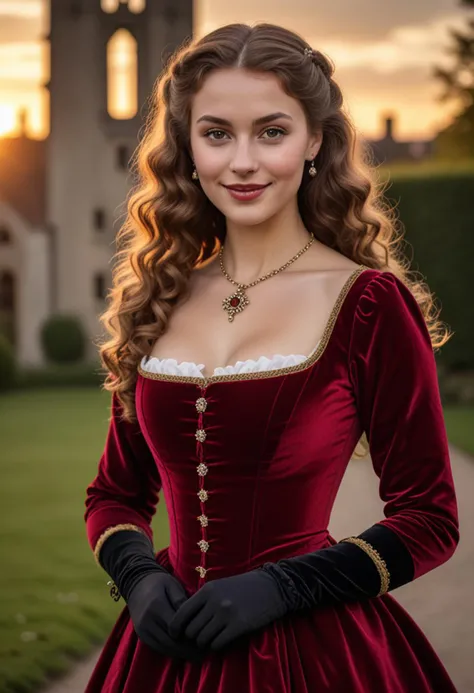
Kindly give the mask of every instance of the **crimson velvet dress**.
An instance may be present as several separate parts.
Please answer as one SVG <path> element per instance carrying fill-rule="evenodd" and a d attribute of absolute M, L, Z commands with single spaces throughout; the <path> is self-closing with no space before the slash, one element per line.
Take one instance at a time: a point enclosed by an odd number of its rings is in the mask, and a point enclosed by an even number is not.
<path fill-rule="evenodd" d="M 156 554 L 156 560 L 179 580 L 190 596 L 207 581 L 251 570 L 264 563 L 311 552 L 338 542 L 327 530 L 333 504 L 354 448 L 365 430 L 370 446 L 370 462 L 379 480 L 380 496 L 385 505 L 380 523 L 397 533 L 413 557 L 414 580 L 451 558 L 459 541 L 457 505 L 433 351 L 421 310 L 407 287 L 391 273 L 359 266 L 345 283 L 332 310 L 317 349 L 303 363 L 275 370 L 203 377 L 151 373 L 138 366 L 136 389 L 137 425 L 119 421 L 117 399 L 112 397 L 112 418 L 97 475 L 87 489 L 85 521 L 92 550 L 105 531 L 122 524 L 133 524 L 153 539 L 150 523 L 162 488 L 169 516 L 170 544 Z M 85 693 L 452 693 L 456 690 L 437 654 L 419 626 L 388 591 L 372 599 L 294 612 L 233 642 L 221 651 L 210 651 L 201 662 L 171 658 L 152 650 L 137 638 L 125 604 L 107 640 Z M 199 518 L 206 515 L 207 527 Z"/>

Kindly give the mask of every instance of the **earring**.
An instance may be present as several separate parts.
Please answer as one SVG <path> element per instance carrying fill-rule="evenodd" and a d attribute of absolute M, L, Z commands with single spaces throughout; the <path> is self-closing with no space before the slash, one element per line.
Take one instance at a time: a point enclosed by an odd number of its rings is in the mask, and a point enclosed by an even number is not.
<path fill-rule="evenodd" d="M 311 163 L 311 165 L 308 172 L 309 172 L 309 175 L 313 177 L 317 175 L 317 170 L 315 166 L 314 165 L 314 158 Z"/>
<path fill-rule="evenodd" d="M 192 173 L 192 179 L 194 180 L 198 180 L 199 178 L 199 176 L 195 167 Z"/>

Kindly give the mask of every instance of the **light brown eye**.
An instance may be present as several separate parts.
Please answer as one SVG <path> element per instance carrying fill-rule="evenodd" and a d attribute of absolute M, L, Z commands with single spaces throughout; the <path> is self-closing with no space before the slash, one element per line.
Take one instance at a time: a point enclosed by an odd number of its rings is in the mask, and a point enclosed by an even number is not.
<path fill-rule="evenodd" d="M 205 133 L 204 132 L 204 137 L 205 137 L 212 140 L 212 139 L 216 139 L 218 140 L 223 139 L 219 137 L 217 138 L 211 138 L 210 135 L 213 135 L 217 133 L 221 133 L 225 134 L 224 131 L 215 129 L 214 130 L 210 130 Z"/>
<path fill-rule="evenodd" d="M 265 133 L 272 132 L 272 131 L 277 133 L 277 134 L 282 136 L 286 134 L 286 130 L 285 132 L 282 128 L 272 127 L 266 129 Z M 267 139 L 280 139 L 277 137 L 270 137 Z"/>

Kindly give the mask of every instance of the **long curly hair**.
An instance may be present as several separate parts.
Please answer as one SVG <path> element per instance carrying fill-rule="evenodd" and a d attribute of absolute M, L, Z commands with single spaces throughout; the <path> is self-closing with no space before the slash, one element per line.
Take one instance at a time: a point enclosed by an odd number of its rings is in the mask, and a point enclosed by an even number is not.
<path fill-rule="evenodd" d="M 318 240 L 356 262 L 371 268 L 391 271 L 411 289 L 425 317 L 434 349 L 441 347 L 452 335 L 437 319 L 432 296 L 427 286 L 408 277 L 408 262 L 399 248 L 403 236 L 398 232 L 395 214 L 383 197 L 384 191 L 367 149 L 357 141 L 355 127 L 344 110 L 341 90 L 333 78 L 334 64 L 316 49 L 309 60 L 304 51 L 310 48 L 301 36 L 280 26 L 267 23 L 252 25 L 237 23 L 221 27 L 198 40 L 187 40 L 174 52 L 156 82 L 150 97 L 149 109 L 141 140 L 131 161 L 137 182 L 128 197 L 126 219 L 118 233 L 107 310 L 99 317 L 110 336 L 97 345 L 106 375 L 103 388 L 116 394 L 122 405 L 123 417 L 129 421 L 137 421 L 134 396 L 138 363 L 166 328 L 173 307 L 188 291 L 188 280 L 193 269 L 215 256 L 224 242 L 226 233 L 225 217 L 210 201 L 192 177 L 193 163 L 190 153 L 189 121 L 192 98 L 211 71 L 223 68 L 243 68 L 277 75 L 284 90 L 302 104 L 311 133 L 322 126 L 323 141 L 317 156 L 318 177 L 313 180 L 305 170 L 298 193 L 298 207 L 304 225 Z"/>

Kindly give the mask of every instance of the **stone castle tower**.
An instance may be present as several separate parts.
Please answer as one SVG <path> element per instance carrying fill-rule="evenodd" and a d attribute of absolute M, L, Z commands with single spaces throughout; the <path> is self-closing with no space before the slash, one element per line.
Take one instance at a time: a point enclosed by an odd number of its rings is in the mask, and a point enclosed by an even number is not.
<path fill-rule="evenodd" d="M 104 298 L 110 283 L 110 262 L 114 249 L 114 237 L 125 217 L 126 207 L 125 200 L 132 184 L 128 163 L 138 143 L 139 131 L 143 125 L 147 100 L 169 54 L 193 33 L 193 0 L 51 0 L 51 28 L 49 37 L 51 52 L 50 104 L 51 130 L 47 146 L 47 217 L 51 239 L 51 294 L 54 298 L 53 312 L 79 315 L 91 340 L 102 331 L 97 316 L 105 307 Z M 96 347 L 90 342 L 88 358 L 96 356 Z"/>

